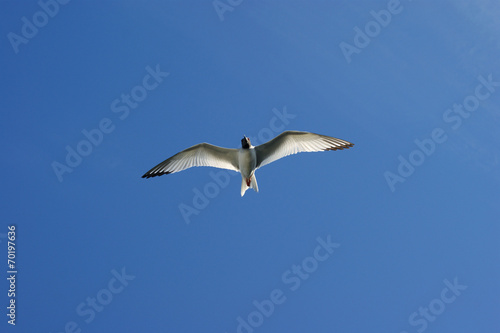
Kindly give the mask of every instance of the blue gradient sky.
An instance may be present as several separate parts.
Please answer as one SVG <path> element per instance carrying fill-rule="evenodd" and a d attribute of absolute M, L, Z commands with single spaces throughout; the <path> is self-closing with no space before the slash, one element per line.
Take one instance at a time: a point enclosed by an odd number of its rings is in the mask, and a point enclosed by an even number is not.
<path fill-rule="evenodd" d="M 0 1 L 2 110 L 0 128 L 3 159 L 0 237 L 0 262 L 7 259 L 7 225 L 17 225 L 16 329 L 7 323 L 8 281 L 0 282 L 1 332 L 329 332 L 498 332 L 500 328 L 499 246 L 500 124 L 500 6 L 497 1 L 267 1 L 68 1 Z M 239 174 L 199 167 L 155 179 L 141 179 L 142 174 L 172 154 L 202 141 L 235 149 L 244 134 L 261 143 L 285 129 L 304 130 L 341 138 L 356 143 L 350 150 L 292 156 L 256 171 L 260 193 L 249 191 L 241 199 Z M 1 264 L 2 276 L 7 276 L 7 265 Z"/>

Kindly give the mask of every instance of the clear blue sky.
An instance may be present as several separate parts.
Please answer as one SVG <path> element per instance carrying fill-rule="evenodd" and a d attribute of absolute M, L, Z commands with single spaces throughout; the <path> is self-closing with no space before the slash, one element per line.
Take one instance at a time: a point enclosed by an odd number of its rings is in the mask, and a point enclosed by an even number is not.
<path fill-rule="evenodd" d="M 329 332 L 500 332 L 499 238 L 500 186 L 500 6 L 498 1 L 269 1 L 227 0 L 213 1 L 1 1 L 0 6 L 1 52 L 2 220 L 0 224 L 1 300 L 0 332 Z M 356 144 L 349 150 L 291 156 L 256 171 L 260 193 L 249 191 L 241 199 L 239 174 L 199 167 L 154 179 L 141 179 L 142 174 L 171 155 L 202 141 L 236 149 L 245 134 L 259 143 L 285 129 L 309 131 L 348 140 Z M 16 224 L 16 328 L 8 323 L 7 226 Z"/>

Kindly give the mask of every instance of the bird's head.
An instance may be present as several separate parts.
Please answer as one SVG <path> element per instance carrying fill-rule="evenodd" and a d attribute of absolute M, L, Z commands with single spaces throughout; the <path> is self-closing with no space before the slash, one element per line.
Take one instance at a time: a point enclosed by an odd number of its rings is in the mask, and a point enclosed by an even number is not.
<path fill-rule="evenodd" d="M 244 149 L 249 149 L 251 145 L 250 139 L 248 137 L 244 136 L 242 140 L 241 141 L 243 150 Z"/>

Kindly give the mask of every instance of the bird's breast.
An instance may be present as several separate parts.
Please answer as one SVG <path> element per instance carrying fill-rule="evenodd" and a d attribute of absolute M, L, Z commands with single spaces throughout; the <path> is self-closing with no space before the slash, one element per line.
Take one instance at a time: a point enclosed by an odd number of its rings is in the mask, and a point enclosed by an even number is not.
<path fill-rule="evenodd" d="M 239 165 L 240 171 L 243 177 L 248 178 L 253 174 L 256 164 L 256 154 L 255 149 L 251 148 L 249 149 L 239 149 L 238 158 Z"/>

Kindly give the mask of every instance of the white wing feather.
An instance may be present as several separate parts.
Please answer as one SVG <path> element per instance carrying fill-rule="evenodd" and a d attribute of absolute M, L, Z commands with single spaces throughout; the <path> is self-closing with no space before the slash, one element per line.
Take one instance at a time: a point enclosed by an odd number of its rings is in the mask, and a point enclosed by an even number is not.
<path fill-rule="evenodd" d="M 286 156 L 302 152 L 314 152 L 332 150 L 340 150 L 352 147 L 354 144 L 347 141 L 331 137 L 308 132 L 294 131 L 286 131 L 273 139 L 255 148 L 257 156 L 257 163 L 256 168 L 266 165 Z"/>
<path fill-rule="evenodd" d="M 201 143 L 182 151 L 162 162 L 143 175 L 142 178 L 148 178 L 181 171 L 193 167 L 206 166 L 238 171 L 239 171 L 238 162 L 238 150 L 219 147 L 206 143 Z"/>

